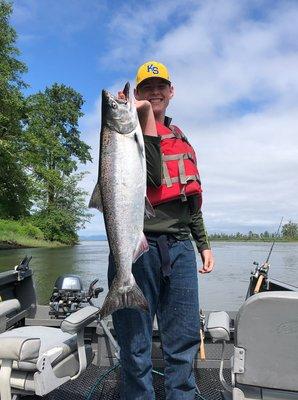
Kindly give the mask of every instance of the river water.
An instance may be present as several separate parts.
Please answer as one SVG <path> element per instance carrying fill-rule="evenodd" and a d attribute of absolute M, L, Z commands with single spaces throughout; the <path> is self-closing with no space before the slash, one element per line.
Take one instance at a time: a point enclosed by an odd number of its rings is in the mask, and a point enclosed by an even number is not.
<path fill-rule="evenodd" d="M 32 256 L 30 265 L 34 272 L 34 279 L 37 292 L 37 296 L 39 304 L 47 304 L 55 281 L 58 276 L 69 273 L 80 275 L 87 290 L 90 282 L 95 278 L 99 279 L 98 285 L 102 286 L 106 290 L 99 296 L 98 305 L 102 302 L 107 290 L 107 275 L 108 245 L 106 241 L 83 241 L 79 245 L 69 248 L 43 249 L 28 249 L 4 250 L 0 251 L 0 272 L 13 268 L 25 255 Z M 267 257 L 271 244 L 267 243 L 233 242 L 213 242 L 212 246 L 216 260 L 216 266 L 213 272 L 207 275 L 199 275 L 200 285 L 200 292 L 199 292 L 201 307 L 206 310 L 237 310 L 244 300 L 249 281 L 253 261 L 264 262 Z M 298 243 L 276 243 L 270 261 L 270 277 L 298 287 Z M 198 255 L 198 262 L 200 266 L 200 259 Z"/>

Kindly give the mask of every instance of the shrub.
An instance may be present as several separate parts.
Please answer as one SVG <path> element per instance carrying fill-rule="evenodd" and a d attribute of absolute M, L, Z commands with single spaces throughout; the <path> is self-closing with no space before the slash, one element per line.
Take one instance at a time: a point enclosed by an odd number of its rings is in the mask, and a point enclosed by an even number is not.
<path fill-rule="evenodd" d="M 61 209 L 53 208 L 46 211 L 39 212 L 33 216 L 34 225 L 38 226 L 43 233 L 46 240 L 55 241 L 70 245 L 77 243 L 78 239 L 76 232 L 76 222 L 75 218 L 72 213 Z"/>
<path fill-rule="evenodd" d="M 40 228 L 39 228 L 26 220 L 17 221 L 11 220 L 6 220 L 0 219 L 0 233 L 3 238 L 5 238 L 5 235 L 13 233 L 14 234 L 40 240 L 44 239 L 44 235 Z"/>

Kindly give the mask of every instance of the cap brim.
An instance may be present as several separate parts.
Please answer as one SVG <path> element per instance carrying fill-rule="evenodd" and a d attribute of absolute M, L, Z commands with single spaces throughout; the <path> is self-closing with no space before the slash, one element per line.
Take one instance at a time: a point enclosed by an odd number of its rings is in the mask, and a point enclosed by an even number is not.
<path fill-rule="evenodd" d="M 144 79 L 140 82 L 137 84 L 136 88 L 138 87 L 145 82 L 151 79 L 160 79 L 166 82 L 171 85 L 171 81 L 168 80 L 159 76 L 155 76 L 157 77 L 151 76 L 153 77 L 149 77 Z"/>

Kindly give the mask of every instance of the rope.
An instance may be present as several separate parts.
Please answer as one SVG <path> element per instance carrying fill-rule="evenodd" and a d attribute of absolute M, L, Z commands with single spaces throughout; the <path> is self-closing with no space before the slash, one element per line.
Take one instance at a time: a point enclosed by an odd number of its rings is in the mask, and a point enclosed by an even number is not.
<path fill-rule="evenodd" d="M 93 394 L 96 389 L 108 375 L 120 366 L 120 363 L 118 363 L 116 364 L 110 368 L 98 378 L 98 379 L 89 392 L 89 393 L 86 398 L 86 400 L 90 400 L 91 399 Z"/>

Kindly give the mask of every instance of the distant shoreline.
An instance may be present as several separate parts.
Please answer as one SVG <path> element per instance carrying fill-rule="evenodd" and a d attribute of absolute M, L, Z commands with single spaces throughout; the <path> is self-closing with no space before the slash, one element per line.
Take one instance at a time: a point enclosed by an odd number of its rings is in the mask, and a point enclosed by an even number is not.
<path fill-rule="evenodd" d="M 247 238 L 217 238 L 210 238 L 210 242 L 250 242 L 254 243 L 259 242 L 263 243 L 264 242 L 268 243 L 272 243 L 274 239 L 270 238 L 262 238 L 264 239 L 258 238 L 249 239 Z M 107 237 L 103 236 L 98 237 L 92 236 L 89 237 L 83 237 L 79 238 L 79 242 L 94 241 L 108 241 Z M 296 239 L 287 239 L 279 238 L 274 241 L 281 243 L 294 243 L 298 242 L 298 238 Z"/>
<path fill-rule="evenodd" d="M 281 238 L 277 239 L 267 238 L 255 238 L 251 239 L 245 238 L 240 239 L 232 238 L 210 238 L 210 241 L 213 242 L 247 242 L 258 243 L 256 242 L 265 243 L 271 243 L 274 241 L 277 243 L 291 243 L 298 242 L 298 238 L 296 239 L 287 239 Z"/>
<path fill-rule="evenodd" d="M 25 237 L 17 237 L 12 240 L 0 240 L 0 251 L 3 250 L 24 249 L 27 248 L 51 248 L 68 247 L 70 246 L 57 242 L 51 242 L 43 240 L 39 240 Z M 274 239 L 258 239 L 256 238 L 252 239 L 220 238 L 211 238 L 210 241 L 211 243 L 220 242 L 231 243 L 235 242 L 246 243 L 272 243 Z M 94 236 L 89 237 L 85 237 L 79 238 L 78 245 L 82 242 L 86 242 L 107 241 L 107 237 L 103 236 L 96 237 Z M 276 243 L 297 243 L 298 239 L 276 239 Z"/>

